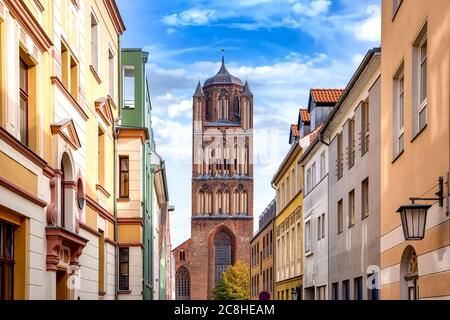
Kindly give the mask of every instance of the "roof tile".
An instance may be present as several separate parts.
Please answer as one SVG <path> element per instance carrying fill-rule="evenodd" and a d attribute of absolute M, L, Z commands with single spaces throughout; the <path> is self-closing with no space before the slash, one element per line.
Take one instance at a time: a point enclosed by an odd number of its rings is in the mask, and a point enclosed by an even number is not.
<path fill-rule="evenodd" d="M 312 89 L 311 92 L 313 99 L 315 103 L 337 103 L 341 96 L 344 91 L 343 89 Z"/>

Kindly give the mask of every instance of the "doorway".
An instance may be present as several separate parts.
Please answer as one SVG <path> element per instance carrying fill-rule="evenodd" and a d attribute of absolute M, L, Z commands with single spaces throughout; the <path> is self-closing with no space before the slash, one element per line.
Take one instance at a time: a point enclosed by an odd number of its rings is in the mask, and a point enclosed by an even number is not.
<path fill-rule="evenodd" d="M 67 281 L 68 283 L 68 274 L 66 270 L 58 270 L 56 273 L 56 300 L 69 300 L 70 298 L 70 294 L 68 288 Z"/>

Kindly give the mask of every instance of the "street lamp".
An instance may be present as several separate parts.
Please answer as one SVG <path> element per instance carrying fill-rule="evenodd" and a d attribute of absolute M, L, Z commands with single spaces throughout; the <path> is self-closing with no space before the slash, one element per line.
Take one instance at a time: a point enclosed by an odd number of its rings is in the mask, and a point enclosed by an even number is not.
<path fill-rule="evenodd" d="M 405 239 L 406 241 L 423 240 L 425 236 L 425 232 L 427 216 L 428 210 L 432 207 L 431 205 L 417 204 L 414 202 L 419 201 L 439 201 L 439 206 L 443 208 L 444 202 L 443 181 L 443 177 L 439 177 L 439 190 L 436 194 L 439 198 L 409 198 L 413 203 L 406 205 L 402 205 L 397 211 L 401 216 L 402 225 Z"/>
<path fill-rule="evenodd" d="M 300 300 L 301 296 L 301 289 L 302 288 L 298 287 L 294 289 L 292 289 L 292 300 Z"/>

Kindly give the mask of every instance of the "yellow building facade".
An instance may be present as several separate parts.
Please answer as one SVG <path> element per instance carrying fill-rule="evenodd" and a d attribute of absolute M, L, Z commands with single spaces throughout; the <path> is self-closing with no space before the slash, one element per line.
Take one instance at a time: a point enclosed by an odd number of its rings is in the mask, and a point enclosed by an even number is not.
<path fill-rule="evenodd" d="M 118 115 L 119 36 L 124 32 L 124 26 L 115 2 L 106 0 L 79 1 L 75 0 L 2 1 L 0 3 L 0 73 L 1 77 L 0 122 L 0 235 L 8 242 L 8 250 L 2 251 L 0 261 L 8 267 L 2 269 L 1 279 L 6 284 L 0 293 L 0 299 L 114 299 L 116 294 L 116 277 L 115 273 L 116 245 L 114 203 L 114 120 Z"/>
<path fill-rule="evenodd" d="M 259 229 L 251 241 L 251 261 L 250 265 L 251 273 L 251 300 L 267 299 L 267 297 L 260 297 L 260 294 L 264 292 L 269 294 L 272 301 L 274 298 L 274 266 L 273 262 L 274 252 L 274 227 L 276 207 L 276 200 L 273 200 L 270 204 L 264 211 L 259 218 Z"/>
<path fill-rule="evenodd" d="M 303 257 L 302 242 L 303 238 L 302 215 L 302 197 L 303 175 L 301 168 L 298 162 L 302 154 L 302 149 L 296 140 L 291 148 L 273 179 L 272 183 L 277 192 L 276 201 L 277 211 L 274 228 L 275 232 L 275 245 L 274 268 L 275 281 L 274 288 L 274 298 L 277 300 L 287 300 L 300 299 L 303 282 Z"/>

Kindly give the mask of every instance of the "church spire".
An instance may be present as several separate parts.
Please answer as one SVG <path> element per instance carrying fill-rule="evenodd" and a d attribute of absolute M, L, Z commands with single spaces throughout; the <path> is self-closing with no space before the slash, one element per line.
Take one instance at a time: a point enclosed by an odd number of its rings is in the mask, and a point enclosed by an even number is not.
<path fill-rule="evenodd" d="M 242 94 L 242 96 L 253 96 L 253 94 L 248 83 L 248 81 L 246 81 L 244 88 L 244 90 Z"/>
<path fill-rule="evenodd" d="M 200 81 L 199 81 L 195 92 L 193 97 L 203 97 L 205 96 L 203 91 L 201 85 Z"/>

